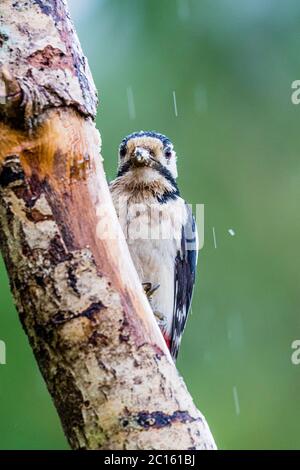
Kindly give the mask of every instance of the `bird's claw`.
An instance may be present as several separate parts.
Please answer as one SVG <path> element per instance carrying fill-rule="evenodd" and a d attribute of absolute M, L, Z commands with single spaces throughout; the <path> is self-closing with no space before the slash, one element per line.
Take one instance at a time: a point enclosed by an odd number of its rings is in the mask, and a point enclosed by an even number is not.
<path fill-rule="evenodd" d="M 161 312 L 155 311 L 154 310 L 154 314 L 157 320 L 161 322 L 162 321 L 164 320 L 164 316 Z"/>
<path fill-rule="evenodd" d="M 164 315 L 160 312 L 159 311 L 155 311 L 153 312 L 156 320 L 158 324 L 161 329 L 165 329 L 166 327 L 166 319 Z"/>
<path fill-rule="evenodd" d="M 160 286 L 160 284 L 153 284 L 150 282 L 146 282 L 142 283 L 145 293 L 149 300 L 151 300 L 152 296 Z"/>

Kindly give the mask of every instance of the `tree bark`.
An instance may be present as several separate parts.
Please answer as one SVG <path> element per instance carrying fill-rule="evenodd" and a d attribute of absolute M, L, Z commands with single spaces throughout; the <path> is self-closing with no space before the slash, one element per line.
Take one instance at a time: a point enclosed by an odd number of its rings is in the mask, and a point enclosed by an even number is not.
<path fill-rule="evenodd" d="M 0 15 L 0 242 L 19 316 L 60 417 L 67 438 L 72 449 L 215 449 L 214 441 L 204 418 L 196 408 L 173 363 L 145 296 L 132 262 L 112 204 L 100 156 L 100 137 L 94 123 L 97 103 L 96 90 L 85 58 L 82 52 L 64 0 L 1 0 Z"/>

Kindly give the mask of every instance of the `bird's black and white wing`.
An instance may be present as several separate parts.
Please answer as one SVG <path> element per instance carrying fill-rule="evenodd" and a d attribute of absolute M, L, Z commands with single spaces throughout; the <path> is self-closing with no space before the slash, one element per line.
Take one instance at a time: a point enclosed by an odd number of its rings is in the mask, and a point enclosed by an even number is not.
<path fill-rule="evenodd" d="M 187 217 L 187 221 L 182 230 L 181 246 L 177 253 L 175 261 L 175 273 L 174 280 L 175 284 L 174 295 L 174 304 L 173 319 L 170 346 L 171 355 L 176 361 L 181 339 L 186 323 L 191 304 L 193 290 L 195 279 L 198 250 L 198 238 L 195 220 L 190 207 L 186 203 Z"/>

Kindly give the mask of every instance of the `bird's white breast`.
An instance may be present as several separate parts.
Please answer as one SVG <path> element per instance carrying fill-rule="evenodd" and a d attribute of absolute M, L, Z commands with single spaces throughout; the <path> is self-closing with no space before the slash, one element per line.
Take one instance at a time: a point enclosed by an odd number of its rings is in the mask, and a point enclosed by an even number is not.
<path fill-rule="evenodd" d="M 150 282 L 154 285 L 159 284 L 160 286 L 153 296 L 151 303 L 152 309 L 164 317 L 165 331 L 170 334 L 172 323 L 174 300 L 174 273 L 176 256 L 181 244 L 182 226 L 186 223 L 187 214 L 184 201 L 179 197 L 175 200 L 170 200 L 163 204 L 158 203 L 154 198 L 146 201 L 134 202 L 130 196 L 123 193 L 122 197 L 112 191 L 113 200 L 135 266 L 142 282 Z"/>

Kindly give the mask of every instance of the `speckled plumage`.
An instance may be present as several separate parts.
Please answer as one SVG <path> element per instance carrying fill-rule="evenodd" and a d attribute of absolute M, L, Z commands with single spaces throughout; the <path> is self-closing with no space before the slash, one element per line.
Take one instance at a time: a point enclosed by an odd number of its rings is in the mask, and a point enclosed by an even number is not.
<path fill-rule="evenodd" d="M 194 283 L 197 257 L 195 222 L 190 208 L 181 197 L 176 182 L 177 175 L 176 156 L 171 141 L 164 135 L 154 132 L 141 131 L 130 135 L 122 140 L 119 151 L 119 166 L 117 176 L 110 186 L 113 201 L 134 263 L 142 283 L 159 284 L 159 288 L 153 293 L 150 303 L 175 361 L 177 356 L 182 335 L 190 307 Z"/>

